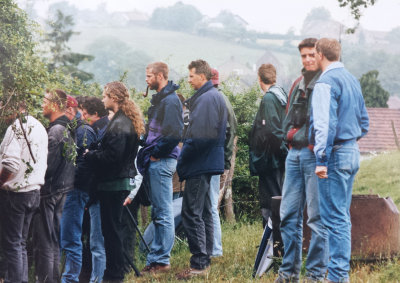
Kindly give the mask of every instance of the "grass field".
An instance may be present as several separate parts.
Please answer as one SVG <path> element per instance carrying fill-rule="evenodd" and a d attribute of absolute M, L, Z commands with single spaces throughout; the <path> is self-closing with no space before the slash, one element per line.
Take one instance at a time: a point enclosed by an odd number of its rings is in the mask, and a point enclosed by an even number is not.
<path fill-rule="evenodd" d="M 379 155 L 371 159 L 364 160 L 362 163 L 361 168 L 356 178 L 354 186 L 354 194 L 378 194 L 382 197 L 391 197 L 400 210 L 400 151 L 396 152 L 391 152 Z"/>
<path fill-rule="evenodd" d="M 252 279 L 251 274 L 257 250 L 262 234 L 262 227 L 261 223 L 249 223 L 240 221 L 235 224 L 223 223 L 222 227 L 223 235 L 223 239 L 224 257 L 213 259 L 209 275 L 205 278 L 196 278 L 189 282 L 273 282 L 277 274 L 271 271 L 260 279 Z M 363 161 L 354 188 L 354 193 L 362 194 L 369 193 L 379 194 L 383 197 L 389 196 L 393 198 L 397 206 L 400 207 L 400 152 L 390 152 L 392 153 L 383 154 L 368 160 Z M 400 260 L 396 258 L 388 261 L 382 261 L 370 263 L 353 262 L 350 278 L 352 283 L 396 283 L 400 282 Z M 188 266 L 190 255 L 186 243 L 176 243 L 172 252 L 171 262 L 172 270 L 167 274 L 161 276 L 153 277 L 149 276 L 140 278 L 136 278 L 133 273 L 129 274 L 126 278 L 125 282 L 177 282 L 174 275 Z M 144 268 L 144 255 L 137 261 L 140 268 Z"/>

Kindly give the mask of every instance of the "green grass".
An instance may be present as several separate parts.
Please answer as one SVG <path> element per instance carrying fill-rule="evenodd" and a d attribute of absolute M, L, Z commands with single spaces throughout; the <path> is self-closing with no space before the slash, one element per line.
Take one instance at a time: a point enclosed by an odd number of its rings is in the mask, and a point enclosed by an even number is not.
<path fill-rule="evenodd" d="M 400 210 L 400 150 L 379 155 L 370 159 L 362 161 L 360 170 L 356 178 L 354 185 L 354 194 L 378 194 L 382 197 L 391 197 Z"/>
<path fill-rule="evenodd" d="M 276 276 L 272 270 L 260 279 L 253 280 L 251 275 L 254 262 L 257 251 L 262 235 L 262 227 L 261 223 L 255 223 L 251 224 L 243 221 L 235 224 L 223 223 L 222 227 L 224 256 L 220 258 L 213 259 L 210 272 L 206 278 L 195 278 L 189 282 L 273 282 Z M 381 195 L 383 197 L 389 196 L 393 198 L 398 208 L 400 204 L 400 152 L 391 152 L 363 161 L 354 186 L 354 193 L 361 194 L 367 194 L 372 193 Z M 353 262 L 350 277 L 352 283 L 400 283 L 400 260 L 396 258 L 388 261 L 379 261 L 372 263 L 367 263 Z M 125 282 L 178 282 L 175 278 L 175 274 L 189 266 L 190 253 L 186 243 L 176 242 L 171 255 L 171 271 L 166 274 L 155 276 L 149 276 L 136 278 L 133 272 L 126 276 Z M 144 267 L 145 259 L 143 255 L 139 257 L 137 264 L 140 270 Z"/>
<path fill-rule="evenodd" d="M 257 251 L 262 235 L 262 227 L 261 223 L 248 224 L 244 223 L 239 223 L 233 224 L 223 223 L 222 227 L 224 256 L 220 258 L 212 259 L 211 268 L 207 277 L 194 278 L 188 282 L 236 282 L 240 283 L 245 282 L 273 282 L 277 275 L 272 270 L 259 279 L 252 279 L 252 269 Z M 371 263 L 361 263 L 357 262 L 353 263 L 350 278 L 352 283 L 391 283 L 400 282 L 400 259 L 391 259 L 393 260 Z M 126 276 L 125 282 L 179 282 L 175 277 L 176 274 L 189 266 L 190 253 L 187 246 L 186 242 L 182 243 L 175 242 L 171 257 L 171 271 L 165 274 L 153 276 L 135 277 L 133 272 Z M 138 264 L 139 269 L 144 268 L 145 256 L 141 255 Z M 304 267 L 302 271 L 304 274 Z"/>

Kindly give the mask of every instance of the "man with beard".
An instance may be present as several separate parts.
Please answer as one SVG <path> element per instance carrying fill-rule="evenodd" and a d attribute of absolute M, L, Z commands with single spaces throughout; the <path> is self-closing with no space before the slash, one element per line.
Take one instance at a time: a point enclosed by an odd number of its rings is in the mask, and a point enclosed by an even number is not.
<path fill-rule="evenodd" d="M 146 168 L 145 177 L 149 185 L 150 199 L 152 206 L 152 218 L 155 228 L 155 235 L 150 248 L 150 252 L 147 256 L 147 261 L 142 273 L 156 273 L 165 272 L 170 269 L 170 253 L 174 243 L 175 230 L 173 213 L 172 200 L 173 189 L 172 184 L 172 178 L 176 168 L 177 161 L 180 151 L 178 144 L 181 138 L 183 127 L 182 105 L 175 91 L 180 87 L 168 79 L 168 65 L 159 61 L 146 66 L 146 82 L 151 90 L 155 90 L 158 92 L 152 96 L 151 105 L 148 111 L 147 137 L 143 152 L 149 157 L 149 163 L 141 165 Z"/>
<path fill-rule="evenodd" d="M 67 105 L 67 95 L 63 90 L 57 89 L 53 91 L 47 91 L 42 104 L 43 114 L 50 122 L 49 126 L 47 130 L 48 136 L 48 146 L 47 169 L 45 176 L 45 182 L 40 192 L 41 196 L 39 210 L 34 218 L 33 227 L 33 237 L 37 282 L 55 283 L 59 281 L 60 244 L 59 243 L 61 217 L 67 193 L 74 188 L 74 180 L 75 168 L 74 164 L 76 153 L 74 137 L 69 125 L 70 121 L 65 114 L 65 110 Z"/>

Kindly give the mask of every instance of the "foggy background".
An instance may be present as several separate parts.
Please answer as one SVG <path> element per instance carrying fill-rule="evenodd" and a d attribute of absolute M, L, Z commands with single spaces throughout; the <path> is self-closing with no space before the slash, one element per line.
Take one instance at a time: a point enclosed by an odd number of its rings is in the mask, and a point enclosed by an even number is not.
<path fill-rule="evenodd" d="M 94 56 L 94 60 L 80 63 L 79 68 L 94 75 L 93 80 L 102 84 L 118 79 L 125 73 L 129 85 L 141 91 L 145 88 L 145 68 L 148 63 L 160 60 L 169 64 L 171 70 L 170 79 L 177 80 L 187 77 L 187 65 L 193 60 L 201 58 L 220 71 L 220 78 L 224 81 L 231 79 L 239 80 L 239 89 L 252 86 L 256 80 L 256 70 L 262 63 L 272 63 L 277 67 L 279 83 L 287 90 L 294 79 L 300 75 L 301 63 L 297 48 L 298 41 L 306 37 L 331 37 L 339 39 L 343 46 L 342 60 L 347 68 L 358 77 L 371 70 L 378 70 L 382 86 L 394 96 L 400 94 L 400 23 L 398 19 L 400 8 L 400 1 L 381 0 L 364 11 L 359 26 L 354 34 L 347 34 L 346 30 L 355 26 L 356 22 L 352 17 L 348 8 L 340 8 L 337 0 L 319 1 L 315 0 L 299 1 L 294 0 L 272 1 L 247 0 L 193 1 L 155 0 L 148 1 L 98 0 L 72 0 L 66 1 L 34 0 L 19 0 L 19 4 L 35 21 L 39 22 L 44 31 L 49 30 L 49 22 L 54 21 L 58 9 L 66 16 L 71 14 L 74 24 L 71 29 L 80 34 L 74 34 L 67 43 L 72 51 Z"/>

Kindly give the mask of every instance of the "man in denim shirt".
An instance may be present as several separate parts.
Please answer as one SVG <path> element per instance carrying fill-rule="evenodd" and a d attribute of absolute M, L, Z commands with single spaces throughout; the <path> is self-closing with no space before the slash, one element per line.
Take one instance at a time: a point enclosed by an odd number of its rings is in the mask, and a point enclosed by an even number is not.
<path fill-rule="evenodd" d="M 312 110 L 310 124 L 310 143 L 314 144 L 314 152 L 316 156 L 316 167 L 315 172 L 319 178 L 318 182 L 320 197 L 321 220 L 328 230 L 329 238 L 329 257 L 327 282 L 349 282 L 349 277 L 351 249 L 351 230 L 350 207 L 352 195 L 352 187 L 355 176 L 359 168 L 359 150 L 357 141 L 368 132 L 369 120 L 359 82 L 354 76 L 347 71 L 339 60 L 341 51 L 340 43 L 334 39 L 321 38 L 316 44 L 317 61 L 322 71 L 321 75 L 315 86 L 312 101 Z"/>

